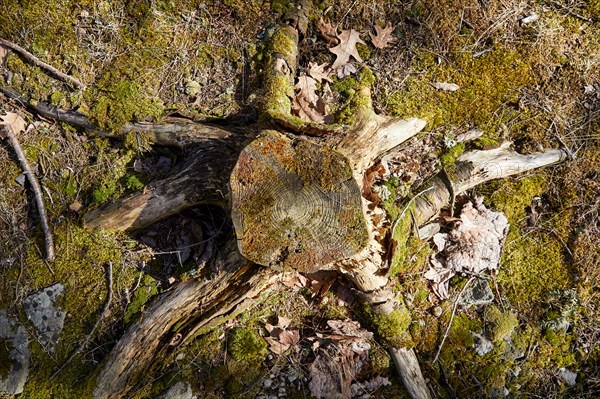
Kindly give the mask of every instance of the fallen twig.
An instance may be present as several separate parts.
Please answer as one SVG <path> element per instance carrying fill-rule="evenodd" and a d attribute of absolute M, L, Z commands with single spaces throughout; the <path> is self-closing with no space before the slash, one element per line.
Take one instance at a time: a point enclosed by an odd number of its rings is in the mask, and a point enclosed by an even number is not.
<path fill-rule="evenodd" d="M 446 340 L 454 318 L 460 299 L 462 295 L 466 289 L 474 279 L 476 277 L 470 277 L 459 293 L 455 301 L 451 317 L 445 332 L 432 363 L 435 363 L 438 359 L 445 341 Z"/>
<path fill-rule="evenodd" d="M 42 61 L 38 58 L 23 48 L 1 37 L 0 38 L 0 45 L 8 48 L 18 53 L 22 57 L 33 64 L 45 70 L 52 76 L 64 82 L 72 85 L 80 89 L 86 88 L 84 84 L 75 78 L 60 71 L 54 67 Z"/>
<path fill-rule="evenodd" d="M 8 138 L 11 145 L 16 154 L 25 175 L 31 184 L 41 221 L 42 228 L 45 238 L 46 260 L 50 261 L 54 260 L 54 247 L 52 234 L 48 223 L 47 214 L 40 186 L 23 152 L 17 137 L 18 131 L 15 131 L 15 127 L 10 123 L 5 121 L 2 125 L 4 134 L 0 133 L 0 138 Z"/>
<path fill-rule="evenodd" d="M 98 327 L 108 312 L 112 301 L 113 291 L 113 273 L 112 262 L 109 262 L 107 267 L 108 281 L 108 295 L 106 303 L 103 310 L 100 314 L 93 327 L 89 334 L 87 335 L 80 345 L 62 365 L 56 372 L 54 372 L 50 378 L 50 380 L 54 379 L 75 357 L 78 354 L 83 351 L 89 342 Z"/>

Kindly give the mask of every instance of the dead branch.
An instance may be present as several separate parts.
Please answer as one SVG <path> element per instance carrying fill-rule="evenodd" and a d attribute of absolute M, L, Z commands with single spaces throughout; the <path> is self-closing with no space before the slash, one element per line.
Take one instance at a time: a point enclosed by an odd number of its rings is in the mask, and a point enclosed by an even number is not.
<path fill-rule="evenodd" d="M 42 61 L 38 58 L 23 48 L 1 37 L 0 38 L 0 45 L 8 48 L 16 52 L 22 57 L 34 65 L 39 67 L 55 78 L 60 80 L 73 86 L 80 89 L 84 89 L 85 85 L 81 82 L 75 78 L 60 71 L 54 67 Z"/>
<path fill-rule="evenodd" d="M 36 203 L 45 240 L 46 260 L 51 261 L 55 258 L 53 238 L 51 230 L 49 226 L 47 214 L 40 185 L 31 168 L 16 136 L 17 133 L 10 124 L 4 124 L 4 131 L 12 147 L 16 154 L 24 173 L 31 185 Z M 2 134 L 0 134 L 0 138 L 2 138 Z"/>
<path fill-rule="evenodd" d="M 469 279 L 458 294 L 455 300 L 451 316 L 448 325 L 444 334 L 432 363 L 435 363 L 438 359 L 444 344 L 447 337 L 457 310 L 458 304 L 462 295 L 466 289 L 474 279 L 476 277 L 470 277 Z"/>
<path fill-rule="evenodd" d="M 390 348 L 389 351 L 390 355 L 406 389 L 413 399 L 427 399 L 431 398 L 431 394 L 423 376 L 414 349 L 400 348 Z"/>
<path fill-rule="evenodd" d="M 506 142 L 496 149 L 481 151 L 474 151 L 468 152 L 459 157 L 455 165 L 446 170 L 448 180 L 443 176 L 443 172 L 429 180 L 424 186 L 430 189 L 414 201 L 415 205 L 415 215 L 418 225 L 422 225 L 438 214 L 440 210 L 450 202 L 453 194 L 458 195 L 473 187 L 491 180 L 508 177 L 535 169 L 555 165 L 569 158 L 567 151 L 560 149 L 552 149 L 544 152 L 525 155 L 510 150 L 512 142 Z"/>
<path fill-rule="evenodd" d="M 157 359 L 168 357 L 174 347 L 187 342 L 199 334 L 205 332 L 255 305 L 259 296 L 274 288 L 276 274 L 274 270 L 260 267 L 240 259 L 236 251 L 229 252 L 228 259 L 222 260 L 230 265 L 223 271 L 213 278 L 197 277 L 181 282 L 161 297 L 145 311 L 140 322 L 130 326 L 107 358 L 96 380 L 95 399 L 124 398 L 139 382 Z M 235 244 L 229 246 L 235 248 Z"/>
<path fill-rule="evenodd" d="M 96 322 L 90 332 L 85 338 L 79 346 L 71 355 L 61 366 L 58 370 L 51 375 L 50 380 L 54 379 L 74 358 L 86 348 L 89 342 L 96 330 L 99 326 L 101 322 L 109 312 L 112 300 L 113 294 L 113 269 L 112 262 L 109 262 L 107 268 L 107 278 L 108 294 L 106 303 Z"/>
<path fill-rule="evenodd" d="M 142 134 L 146 140 L 153 144 L 183 148 L 203 140 L 222 139 L 244 136 L 244 132 L 230 131 L 212 125 L 199 123 L 184 118 L 166 117 L 159 123 L 139 122 L 126 124 L 119 132 L 109 132 L 99 129 L 84 115 L 75 111 L 59 108 L 40 101 L 30 100 L 11 88 L 0 86 L 0 91 L 7 97 L 14 100 L 31 109 L 41 116 L 71 125 L 97 137 L 120 138 L 130 132 Z"/>

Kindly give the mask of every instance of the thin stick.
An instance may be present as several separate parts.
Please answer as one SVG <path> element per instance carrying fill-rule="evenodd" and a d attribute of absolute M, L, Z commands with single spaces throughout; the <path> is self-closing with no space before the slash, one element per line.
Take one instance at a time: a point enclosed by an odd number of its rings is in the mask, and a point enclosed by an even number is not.
<path fill-rule="evenodd" d="M 466 284 L 461 290 L 458 295 L 455 301 L 451 317 L 444 335 L 432 363 L 435 363 L 438 359 L 445 341 L 447 337 L 453 321 L 460 299 L 462 295 L 466 289 L 474 279 L 474 277 L 470 277 Z"/>
<path fill-rule="evenodd" d="M 103 310 L 100 314 L 95 324 L 89 334 L 85 338 L 80 345 L 62 365 L 56 372 L 54 372 L 50 378 L 50 380 L 54 379 L 75 357 L 75 356 L 83 351 L 89 342 L 97 328 L 99 327 L 100 323 L 104 318 L 108 312 L 112 301 L 113 293 L 113 269 L 112 262 L 109 262 L 107 267 L 108 281 L 108 295 L 107 300 L 105 306 Z"/>
<path fill-rule="evenodd" d="M 50 75 L 64 82 L 74 86 L 80 89 L 86 88 L 84 84 L 75 78 L 64 73 L 60 71 L 54 67 L 42 61 L 38 58 L 23 48 L 1 37 L 0 38 L 0 45 L 8 48 L 18 53 L 22 57 L 33 64 L 47 71 L 49 75 Z"/>
<path fill-rule="evenodd" d="M 14 150 L 20 163 L 24 173 L 31 184 L 38 210 L 45 239 L 46 256 L 46 260 L 50 261 L 54 260 L 54 247 L 52 234 L 48 223 L 47 214 L 40 186 L 23 152 L 12 126 L 8 125 L 4 125 L 4 129 L 12 147 Z"/>

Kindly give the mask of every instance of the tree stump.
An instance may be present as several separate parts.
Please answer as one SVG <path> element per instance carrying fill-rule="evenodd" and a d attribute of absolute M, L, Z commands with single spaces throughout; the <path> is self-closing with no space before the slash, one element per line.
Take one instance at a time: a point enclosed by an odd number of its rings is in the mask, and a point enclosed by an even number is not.
<path fill-rule="evenodd" d="M 277 131 L 267 130 L 242 150 L 231 175 L 230 183 L 232 194 L 232 217 L 241 254 L 257 264 L 309 272 L 331 267 L 335 261 L 353 256 L 365 248 L 368 240 L 367 226 L 361 208 L 361 192 L 345 157 L 328 148 L 297 137 L 290 137 Z"/>

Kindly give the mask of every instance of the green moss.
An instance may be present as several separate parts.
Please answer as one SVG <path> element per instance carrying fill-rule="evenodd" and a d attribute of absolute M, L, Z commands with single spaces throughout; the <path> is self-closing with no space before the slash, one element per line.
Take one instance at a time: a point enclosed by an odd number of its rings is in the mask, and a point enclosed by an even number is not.
<path fill-rule="evenodd" d="M 414 345 L 412 338 L 409 331 L 409 327 L 412 321 L 410 313 L 406 308 L 396 309 L 390 314 L 375 313 L 369 307 L 366 311 L 368 316 L 376 334 L 385 342 L 390 345 L 397 347 L 413 347 Z"/>
<path fill-rule="evenodd" d="M 332 90 L 340 94 L 343 100 L 336 113 L 336 121 L 341 124 L 352 126 L 363 112 L 372 108 L 372 101 L 369 88 L 370 89 L 375 79 L 371 70 L 365 66 L 360 71 L 357 77 L 348 76 L 343 79 L 334 78 L 334 82 L 332 86 Z"/>
<path fill-rule="evenodd" d="M 285 0 L 270 0 L 271 8 L 274 12 L 282 14 L 285 14 L 291 10 L 294 6 L 295 5 L 293 1 Z"/>
<path fill-rule="evenodd" d="M 235 328 L 229 339 L 228 346 L 228 350 L 233 359 L 239 362 L 256 363 L 262 362 L 266 356 L 267 352 L 267 344 L 262 337 L 261 338 L 254 329 L 248 328 Z"/>
<path fill-rule="evenodd" d="M 600 20 L 600 0 L 588 0 L 587 3 L 587 8 L 589 12 L 590 12 L 594 19 L 599 20 Z"/>
<path fill-rule="evenodd" d="M 509 340 L 519 323 L 518 319 L 512 312 L 508 311 L 502 312 L 494 305 L 490 305 L 486 310 L 485 316 L 486 320 L 490 325 L 490 338 L 496 343 Z"/>
<path fill-rule="evenodd" d="M 454 58 L 451 63 L 438 65 L 435 56 L 428 52 L 417 53 L 412 62 L 412 68 L 420 73 L 408 76 L 404 84 L 404 88 L 393 93 L 388 100 L 389 113 L 399 117 L 419 117 L 426 120 L 430 130 L 445 124 L 477 126 L 485 131 L 497 132 L 500 125 L 511 118 L 512 114 L 508 110 L 499 117 L 496 113 L 505 103 L 517 100 L 520 89 L 532 83 L 534 78 L 527 61 L 527 55 L 506 48 L 501 45 L 495 45 L 492 51 L 481 57 L 474 59 L 470 53 L 460 51 L 454 54 Z M 453 82 L 460 86 L 459 91 L 451 92 L 437 90 L 431 86 L 431 82 Z"/>
<path fill-rule="evenodd" d="M 357 43 L 356 46 L 357 51 L 360 57 L 365 61 L 369 60 L 371 56 L 371 51 L 370 47 L 361 43 Z"/>
<path fill-rule="evenodd" d="M 148 96 L 148 94 L 141 91 L 137 84 L 128 80 L 121 80 L 111 72 L 110 72 L 102 78 L 99 84 L 103 88 L 98 90 L 94 97 L 95 99 L 94 104 L 90 110 L 91 115 L 100 128 L 114 132 L 118 131 L 127 123 L 133 121 L 140 121 L 149 118 L 158 118 L 162 113 L 163 109 L 162 105 L 158 99 Z"/>
<path fill-rule="evenodd" d="M 498 281 L 507 293 L 513 304 L 522 309 L 531 308 L 535 303 L 544 299 L 549 292 L 556 290 L 562 290 L 570 288 L 572 284 L 571 273 L 563 258 L 561 243 L 553 237 L 545 234 L 534 233 L 523 235 L 516 230 L 512 230 L 509 234 L 501 262 L 502 269 L 498 275 Z"/>
<path fill-rule="evenodd" d="M 148 275 L 145 275 L 140 285 L 136 290 L 131 301 L 127 306 L 124 315 L 124 321 L 127 325 L 132 320 L 134 316 L 140 313 L 150 298 L 158 293 L 158 285 L 155 279 Z"/>
<path fill-rule="evenodd" d="M 458 157 L 459 157 L 464 153 L 465 147 L 465 143 L 460 143 L 453 146 L 448 149 L 441 155 L 440 160 L 442 166 L 447 168 L 455 164 Z"/>

